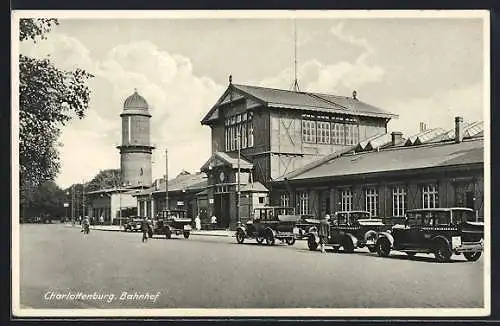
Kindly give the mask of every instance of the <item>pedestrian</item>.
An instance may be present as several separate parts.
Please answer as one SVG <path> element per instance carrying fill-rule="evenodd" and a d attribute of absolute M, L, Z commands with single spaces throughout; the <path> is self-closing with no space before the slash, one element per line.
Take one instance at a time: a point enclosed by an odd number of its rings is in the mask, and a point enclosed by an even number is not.
<path fill-rule="evenodd" d="M 85 233 L 83 234 L 88 234 L 90 229 L 90 223 L 88 219 L 89 218 L 85 218 L 81 223 L 82 224 L 82 228 L 81 232 Z"/>
<path fill-rule="evenodd" d="M 143 219 L 141 223 L 142 238 L 142 242 L 147 242 L 148 236 L 149 224 L 147 220 L 145 219 Z"/>
<path fill-rule="evenodd" d="M 198 214 L 195 219 L 195 224 L 196 230 L 199 230 L 197 231 L 201 230 L 201 220 L 199 214 Z"/>
<path fill-rule="evenodd" d="M 99 221 L 102 226 L 104 223 L 104 219 L 103 215 L 100 215 Z"/>
<path fill-rule="evenodd" d="M 213 230 L 215 230 L 217 222 L 217 217 L 214 215 L 212 215 L 211 220 L 211 225 Z"/>
<path fill-rule="evenodd" d="M 330 225 L 329 221 L 330 217 L 327 213 L 320 222 L 318 233 L 320 240 L 320 244 L 321 252 L 325 254 L 325 245 L 327 242 L 330 235 Z"/>

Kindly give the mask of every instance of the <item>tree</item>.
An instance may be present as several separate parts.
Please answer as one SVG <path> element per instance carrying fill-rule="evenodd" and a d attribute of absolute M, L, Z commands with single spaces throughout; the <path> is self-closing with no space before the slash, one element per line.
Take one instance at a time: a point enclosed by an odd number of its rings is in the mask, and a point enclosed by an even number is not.
<path fill-rule="evenodd" d="M 19 149 L 21 201 L 41 185 L 45 180 L 54 180 L 60 169 L 58 142 L 62 127 L 69 121 L 76 117 L 83 118 L 89 102 L 90 92 L 87 82 L 93 75 L 81 69 L 66 71 L 55 67 L 48 58 L 42 59 L 31 58 L 21 54 L 19 58 L 20 83 L 19 114 L 20 134 Z M 31 41 L 36 42 L 38 38 L 45 39 L 53 26 L 58 24 L 57 19 L 20 19 L 20 41 Z"/>
<path fill-rule="evenodd" d="M 120 186 L 120 169 L 108 169 L 99 172 L 88 184 L 86 187 L 86 191 L 93 191 L 103 189 L 116 187 Z"/>
<path fill-rule="evenodd" d="M 30 188 L 25 190 L 25 195 L 21 203 L 21 214 L 24 218 L 28 218 L 38 216 L 47 215 L 53 218 L 65 216 L 65 212 L 64 203 L 66 199 L 65 192 L 61 189 L 52 181 L 44 181 L 34 190 Z"/>

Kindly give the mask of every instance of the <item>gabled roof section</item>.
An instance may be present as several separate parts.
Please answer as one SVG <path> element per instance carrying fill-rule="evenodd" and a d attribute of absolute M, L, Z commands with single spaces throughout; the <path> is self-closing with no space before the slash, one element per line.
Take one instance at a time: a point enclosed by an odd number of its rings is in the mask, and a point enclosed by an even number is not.
<path fill-rule="evenodd" d="M 305 92 L 299 92 L 254 86 L 235 84 L 230 84 L 224 93 L 201 121 L 202 124 L 208 124 L 219 117 L 218 108 L 221 104 L 226 103 L 231 91 L 234 97 L 233 100 L 237 100 L 242 96 L 251 99 L 256 102 L 269 107 L 294 109 L 355 115 L 377 117 L 389 119 L 398 117 L 398 115 L 393 114 L 354 98 L 319 93 Z"/>
<path fill-rule="evenodd" d="M 372 150 L 375 149 L 380 148 L 392 142 L 392 137 L 390 133 L 385 133 L 383 134 L 379 134 L 369 138 L 359 143 L 356 147 L 356 151 Z"/>
<path fill-rule="evenodd" d="M 237 168 L 238 162 L 237 154 L 232 153 L 220 152 L 215 152 L 204 165 L 199 169 L 202 171 L 208 171 L 210 168 L 218 166 L 229 166 L 232 168 Z M 241 156 L 239 164 L 241 169 L 253 169 L 253 164 L 249 162 L 242 157 Z"/>
<path fill-rule="evenodd" d="M 420 145 L 431 141 L 434 140 L 441 135 L 445 134 L 445 130 L 441 128 L 435 128 L 427 130 L 426 130 L 414 135 L 409 137 L 406 141 L 405 146 L 407 146 Z"/>
<path fill-rule="evenodd" d="M 314 168 L 298 173 L 288 179 L 292 181 L 297 180 L 324 178 L 340 177 L 352 175 L 409 170 L 426 168 L 452 166 L 461 165 L 480 164 L 484 162 L 484 145 L 483 138 L 471 138 L 458 143 L 452 141 L 436 143 L 432 143 L 416 146 L 394 147 L 377 151 L 362 152 L 351 155 L 341 155 L 324 162 Z"/>

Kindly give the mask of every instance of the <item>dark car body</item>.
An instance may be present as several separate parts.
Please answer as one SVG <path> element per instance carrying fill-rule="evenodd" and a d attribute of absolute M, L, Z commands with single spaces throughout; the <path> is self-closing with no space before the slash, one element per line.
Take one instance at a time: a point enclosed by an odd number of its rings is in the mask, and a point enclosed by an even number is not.
<path fill-rule="evenodd" d="M 142 224 L 143 218 L 136 217 L 132 217 L 132 218 L 127 219 L 123 225 L 124 231 L 127 232 L 140 232 L 142 229 Z"/>
<path fill-rule="evenodd" d="M 188 213 L 184 210 L 163 210 L 158 213 L 155 220 L 153 222 L 153 233 L 159 235 L 165 235 L 166 239 L 170 239 L 172 235 L 178 235 L 182 234 L 186 239 L 189 238 L 192 228 L 192 219 L 186 217 Z"/>
<path fill-rule="evenodd" d="M 337 252 L 341 246 L 345 252 L 351 253 L 357 248 L 367 247 L 372 252 L 376 252 L 376 244 L 377 236 L 381 231 L 385 230 L 385 226 L 381 219 L 377 219 L 371 218 L 370 213 L 366 211 L 341 211 L 335 213 L 333 217 L 330 221 L 330 233 L 325 245 L 331 247 Z M 311 251 L 316 250 L 319 244 L 319 238 L 317 231 L 308 233 L 308 246 Z"/>
<path fill-rule="evenodd" d="M 307 238 L 310 233 L 316 231 L 317 231 L 320 221 L 319 219 L 312 215 L 301 215 L 299 220 L 296 225 L 299 231 L 299 234 L 295 236 L 298 239 L 302 239 Z"/>
<path fill-rule="evenodd" d="M 478 261 L 484 248 L 484 222 L 478 222 L 473 210 L 468 208 L 453 207 L 455 208 L 440 208 L 407 210 L 405 224 L 394 225 L 389 232 L 383 232 L 378 235 L 377 246 L 377 251 L 380 256 L 388 256 L 391 250 L 398 250 L 412 256 L 418 253 L 433 253 L 437 261 L 442 262 L 449 261 L 453 254 L 459 255 L 463 254 L 468 261 Z"/>
<path fill-rule="evenodd" d="M 277 206 L 266 206 L 266 207 L 254 209 L 254 217 L 245 224 L 238 227 L 236 231 L 236 239 L 238 243 L 243 243 L 245 238 L 256 239 L 257 243 L 261 244 L 265 241 L 267 245 L 274 245 L 276 240 L 277 239 L 285 242 L 290 245 L 294 244 L 299 231 L 296 225 L 300 218 L 300 215 L 295 215 L 293 208 Z"/>

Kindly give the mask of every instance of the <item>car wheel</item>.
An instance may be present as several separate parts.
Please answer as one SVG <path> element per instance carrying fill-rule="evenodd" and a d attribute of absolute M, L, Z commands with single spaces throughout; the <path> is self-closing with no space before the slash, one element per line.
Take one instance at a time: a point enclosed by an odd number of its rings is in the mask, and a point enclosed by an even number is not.
<path fill-rule="evenodd" d="M 390 241 L 384 238 L 382 238 L 377 241 L 376 250 L 379 256 L 384 257 L 385 257 L 389 256 L 391 248 Z"/>
<path fill-rule="evenodd" d="M 445 262 L 449 261 L 452 255 L 452 252 L 448 244 L 443 241 L 438 241 L 435 248 L 434 253 L 435 257 L 438 262 Z"/>
<path fill-rule="evenodd" d="M 242 244 L 244 242 L 245 236 L 243 232 L 244 231 L 238 230 L 236 234 L 236 237 L 237 243 Z"/>
<path fill-rule="evenodd" d="M 172 236 L 170 229 L 166 228 L 168 229 L 165 229 L 165 233 L 166 239 L 171 239 L 171 234 Z"/>
<path fill-rule="evenodd" d="M 272 232 L 267 232 L 265 239 L 266 240 L 266 244 L 269 246 L 271 246 L 275 244 L 275 238 Z"/>
<path fill-rule="evenodd" d="M 315 251 L 317 249 L 318 245 L 318 244 L 315 239 L 314 235 L 310 235 L 307 242 L 309 250 L 311 251 Z"/>
<path fill-rule="evenodd" d="M 340 250 L 340 246 L 333 246 L 332 248 L 333 252 L 338 252 Z"/>
<path fill-rule="evenodd" d="M 368 249 L 370 253 L 374 253 L 378 251 L 377 250 L 376 246 L 369 246 Z"/>
<path fill-rule="evenodd" d="M 150 230 L 148 233 L 148 237 L 151 238 L 153 238 L 153 231 Z"/>
<path fill-rule="evenodd" d="M 293 246 L 296 240 L 294 239 L 296 238 L 288 238 L 287 240 L 286 238 L 286 243 L 291 246 L 292 244 Z"/>
<path fill-rule="evenodd" d="M 265 238 L 261 236 L 256 236 L 256 240 L 258 244 L 262 244 L 264 242 Z"/>
<path fill-rule="evenodd" d="M 465 258 L 469 261 L 475 262 L 476 261 L 480 258 L 482 253 L 480 252 L 464 252 L 463 254 Z"/>
<path fill-rule="evenodd" d="M 190 232 L 184 232 L 183 235 L 185 239 L 188 239 L 190 235 Z"/>
<path fill-rule="evenodd" d="M 351 240 L 350 238 L 345 238 L 344 241 L 343 246 L 345 254 L 346 253 L 350 253 L 354 252 L 354 245 Z"/>

